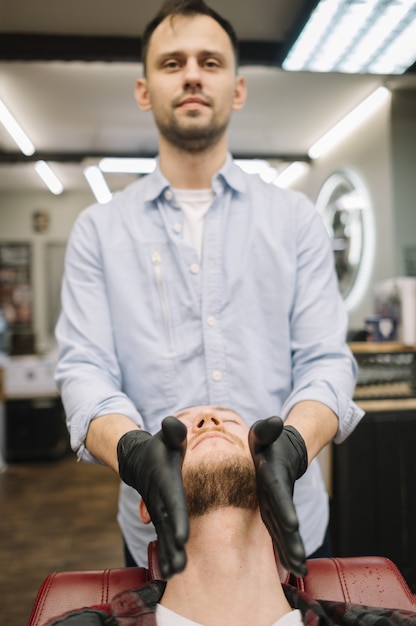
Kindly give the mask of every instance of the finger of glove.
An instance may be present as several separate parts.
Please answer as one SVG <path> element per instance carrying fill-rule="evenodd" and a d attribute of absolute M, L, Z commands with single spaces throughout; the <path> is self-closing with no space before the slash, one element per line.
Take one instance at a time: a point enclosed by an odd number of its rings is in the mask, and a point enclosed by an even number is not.
<path fill-rule="evenodd" d="M 303 543 L 300 535 L 298 531 L 292 532 L 286 532 L 281 530 L 274 520 L 272 524 L 268 529 L 275 545 L 281 562 L 286 569 L 294 574 L 295 576 L 302 577 L 306 574 L 306 557 Z"/>
<path fill-rule="evenodd" d="M 171 531 L 178 545 L 184 545 L 188 538 L 189 534 L 189 524 L 186 500 L 180 467 L 173 465 L 163 469 L 160 474 L 158 483 L 160 505 L 168 519 Z M 161 517 L 158 514 L 157 518 Z"/>
<path fill-rule="evenodd" d="M 168 518 L 166 517 L 160 520 L 155 526 L 158 537 L 158 557 L 159 565 L 163 578 L 169 578 L 175 574 L 179 573 L 184 570 L 186 563 L 186 553 L 183 545 L 178 545 L 170 527 Z"/>
<path fill-rule="evenodd" d="M 287 531 L 292 532 L 297 530 L 299 526 L 297 515 L 293 502 L 292 494 L 285 483 L 274 478 L 269 479 L 266 477 L 263 482 L 259 476 L 257 477 L 258 485 L 258 494 L 260 509 L 265 504 L 272 517 L 277 520 L 280 526 Z"/>
<path fill-rule="evenodd" d="M 168 448 L 173 449 L 181 450 L 183 455 L 185 454 L 186 447 L 187 429 L 185 425 L 178 419 L 172 416 L 167 416 L 162 422 L 162 435 L 164 443 Z"/>
<path fill-rule="evenodd" d="M 303 542 L 298 530 L 292 531 L 287 531 L 280 525 L 278 520 L 273 516 L 266 504 L 261 512 L 263 520 L 272 538 L 278 553 L 280 562 L 287 570 L 300 577 L 304 576 L 306 572 L 306 557 Z"/>
<path fill-rule="evenodd" d="M 263 420 L 259 420 L 252 425 L 249 432 L 248 438 L 250 450 L 253 457 L 260 453 L 278 439 L 283 429 L 283 421 L 277 415 Z"/>

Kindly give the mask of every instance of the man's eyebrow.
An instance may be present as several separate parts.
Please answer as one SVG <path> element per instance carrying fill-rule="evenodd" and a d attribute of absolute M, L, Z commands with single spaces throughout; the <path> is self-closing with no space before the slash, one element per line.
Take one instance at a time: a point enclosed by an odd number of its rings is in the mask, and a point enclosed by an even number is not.
<path fill-rule="evenodd" d="M 160 63 L 167 59 L 172 58 L 179 59 L 188 56 L 187 52 L 178 48 L 177 50 L 165 51 L 158 54 L 156 58 L 156 62 Z M 214 57 L 219 59 L 225 63 L 226 57 L 222 51 L 218 50 L 213 50 L 204 49 L 197 51 L 196 56 L 204 58 Z"/>
<path fill-rule="evenodd" d="M 156 58 L 157 60 L 161 59 L 162 60 L 166 58 L 182 56 L 184 52 L 180 50 L 173 50 L 171 51 L 167 51 L 159 53 Z"/>

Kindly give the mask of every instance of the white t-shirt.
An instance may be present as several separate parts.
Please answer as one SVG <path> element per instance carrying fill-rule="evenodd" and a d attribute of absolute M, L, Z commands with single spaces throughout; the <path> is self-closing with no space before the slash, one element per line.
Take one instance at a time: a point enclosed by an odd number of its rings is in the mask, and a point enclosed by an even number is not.
<path fill-rule="evenodd" d="M 200 624 L 183 617 L 167 608 L 157 603 L 156 612 L 156 620 L 157 626 L 204 626 Z M 302 616 L 299 610 L 295 609 L 283 616 L 270 626 L 303 626 Z"/>
<path fill-rule="evenodd" d="M 199 259 L 201 259 L 202 251 L 204 217 L 208 210 L 214 198 L 214 193 L 212 189 L 192 190 L 174 189 L 175 197 L 178 204 L 183 212 L 184 224 L 183 236 L 186 241 L 194 245 L 198 253 Z"/>

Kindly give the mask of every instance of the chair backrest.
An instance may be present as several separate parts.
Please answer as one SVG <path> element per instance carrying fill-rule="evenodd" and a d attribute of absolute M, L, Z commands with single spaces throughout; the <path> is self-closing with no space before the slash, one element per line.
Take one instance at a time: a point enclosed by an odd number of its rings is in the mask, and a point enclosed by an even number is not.
<path fill-rule="evenodd" d="M 54 572 L 48 575 L 40 587 L 29 619 L 28 626 L 42 626 L 53 618 L 69 611 L 84 607 L 101 606 L 110 602 L 113 597 L 124 590 L 129 589 L 139 588 L 149 582 L 149 572 L 145 567 L 110 569 L 91 571 Z"/>
<path fill-rule="evenodd" d="M 398 569 L 389 559 L 382 557 L 352 557 L 348 558 L 316 559 L 308 561 L 308 575 L 302 579 L 290 578 L 290 583 L 307 592 L 314 598 L 324 600 L 335 600 L 388 608 L 395 608 L 416 611 L 416 597 L 410 590 Z M 149 568 L 126 568 L 79 572 L 53 572 L 45 579 L 37 595 L 28 626 L 42 626 L 53 617 L 74 609 L 89 606 L 100 606 L 106 604 L 118 593 L 126 589 L 139 588 L 149 581 L 162 579 L 157 561 L 157 546 L 155 541 L 149 545 Z M 279 567 L 280 576 L 283 583 L 288 580 L 287 572 Z"/>
<path fill-rule="evenodd" d="M 308 561 L 308 574 L 302 579 L 296 579 L 290 582 L 316 599 L 325 600 L 336 600 L 350 603 L 383 608 L 393 608 L 416 611 L 416 596 L 412 592 L 395 564 L 389 558 L 373 556 L 366 557 L 352 557 L 316 559 Z"/>

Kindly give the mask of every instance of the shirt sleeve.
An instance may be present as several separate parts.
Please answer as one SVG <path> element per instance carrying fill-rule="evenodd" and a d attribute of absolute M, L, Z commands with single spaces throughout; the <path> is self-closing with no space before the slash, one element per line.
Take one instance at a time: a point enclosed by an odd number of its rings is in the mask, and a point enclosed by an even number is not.
<path fill-rule="evenodd" d="M 66 413 L 72 448 L 77 451 L 79 460 L 96 461 L 85 448 L 84 442 L 90 421 L 98 416 L 113 413 L 126 415 L 139 425 L 143 426 L 141 417 L 133 404 L 121 390 L 121 373 L 115 350 L 112 324 L 108 300 L 106 296 L 106 285 L 98 235 L 94 226 L 93 211 L 89 208 L 77 219 L 70 237 L 66 254 L 64 278 L 62 288 L 62 308 L 56 329 L 56 334 L 59 350 L 59 358 L 56 370 L 55 379 L 61 394 Z"/>
<path fill-rule="evenodd" d="M 348 320 L 345 305 L 340 294 L 334 264 L 334 259 L 329 237 L 326 231 L 321 217 L 314 207 L 302 195 L 296 208 L 296 245 L 297 265 L 295 294 L 290 318 L 292 367 L 292 392 L 283 406 L 283 417 L 287 415 L 295 404 L 305 400 L 313 400 L 325 404 L 337 415 L 339 422 L 338 429 L 334 441 L 339 444 L 352 432 L 364 413 L 352 400 L 357 376 L 357 364 L 346 342 Z"/>

